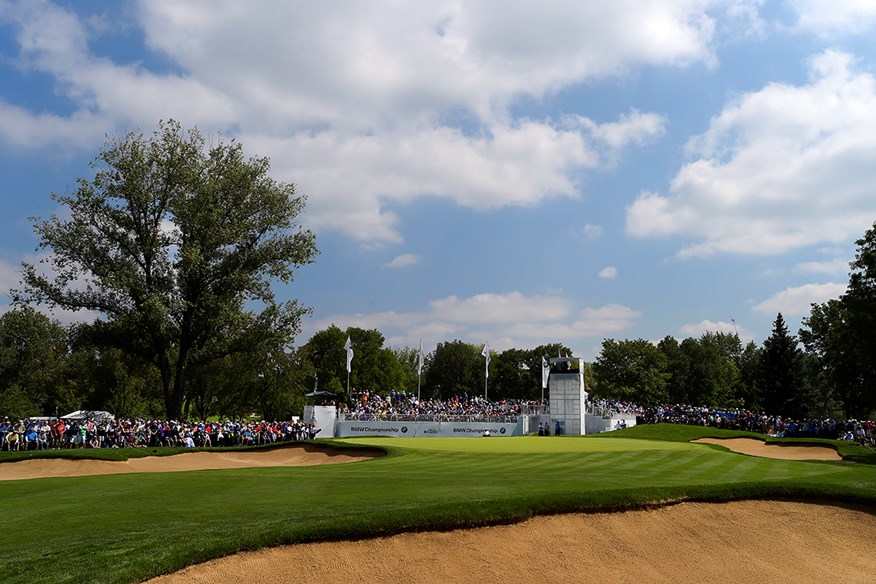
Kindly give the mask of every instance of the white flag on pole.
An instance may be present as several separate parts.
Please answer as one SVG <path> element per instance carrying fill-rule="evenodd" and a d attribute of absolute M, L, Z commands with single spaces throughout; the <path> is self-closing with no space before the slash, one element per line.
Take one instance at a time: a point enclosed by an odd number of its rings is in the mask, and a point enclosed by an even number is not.
<path fill-rule="evenodd" d="M 548 388 L 548 383 L 550 371 L 550 366 L 546 359 L 542 356 L 542 388 Z"/>
<path fill-rule="evenodd" d="M 424 364 L 424 356 L 422 346 L 422 339 L 420 339 L 419 345 L 417 369 L 418 375 L 421 375 Z"/>
<path fill-rule="evenodd" d="M 485 374 L 488 379 L 489 373 L 490 353 L 488 343 L 485 343 L 481 354 L 485 357 L 485 369 L 486 373 Z"/>
<path fill-rule="evenodd" d="M 354 354 L 353 350 L 350 336 L 349 335 L 343 348 L 346 350 L 346 369 L 349 374 L 351 371 L 351 362 L 353 358 Z"/>

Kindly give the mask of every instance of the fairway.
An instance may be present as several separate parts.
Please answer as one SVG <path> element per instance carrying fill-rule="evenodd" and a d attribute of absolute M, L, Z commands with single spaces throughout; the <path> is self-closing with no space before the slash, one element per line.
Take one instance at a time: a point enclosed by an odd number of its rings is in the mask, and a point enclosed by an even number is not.
<path fill-rule="evenodd" d="M 655 437 L 663 432 L 672 439 L 530 437 L 439 439 L 371 438 L 317 441 L 313 445 L 385 447 L 390 456 L 346 464 L 299 467 L 275 467 L 0 481 L 0 514 L 8 534 L 0 560 L 0 570 L 6 582 L 133 582 L 237 551 L 301 542 L 367 538 L 401 532 L 473 527 L 518 521 L 540 514 L 626 510 L 683 500 L 722 501 L 751 498 L 815 499 L 876 506 L 876 466 L 860 464 L 786 461 L 740 455 L 712 446 L 675 440 L 672 429 L 653 428 Z"/>

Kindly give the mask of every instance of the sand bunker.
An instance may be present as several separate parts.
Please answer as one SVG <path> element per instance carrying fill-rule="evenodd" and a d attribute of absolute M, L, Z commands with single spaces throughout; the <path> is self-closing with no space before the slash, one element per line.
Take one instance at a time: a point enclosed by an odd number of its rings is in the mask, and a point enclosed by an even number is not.
<path fill-rule="evenodd" d="M 656 509 L 615 513 L 579 514 L 539 517 L 514 525 L 445 532 L 411 533 L 364 541 L 295 545 L 239 554 L 211 561 L 148 582 L 155 584 L 198 583 L 241 581 L 252 583 L 321 582 L 372 583 L 518 582 L 543 584 L 552 582 L 649 583 L 679 582 L 720 583 L 814 582 L 873 583 L 876 572 L 876 515 L 863 510 L 792 502 L 746 501 L 720 504 L 686 503 Z"/>
<path fill-rule="evenodd" d="M 703 438 L 692 441 L 696 443 L 705 443 L 719 445 L 738 453 L 762 457 L 787 460 L 818 461 L 841 461 L 842 459 L 835 449 L 828 446 L 808 445 L 790 445 L 768 444 L 760 440 L 749 438 L 735 438 L 725 439 Z"/>
<path fill-rule="evenodd" d="M 147 472 L 164 472 L 282 466 L 304 466 L 353 462 L 365 460 L 386 454 L 378 449 L 346 450 L 304 445 L 265 451 L 210 452 L 204 451 L 168 456 L 157 456 L 116 461 L 48 459 L 38 459 L 0 464 L 0 480 L 9 480 Z"/>

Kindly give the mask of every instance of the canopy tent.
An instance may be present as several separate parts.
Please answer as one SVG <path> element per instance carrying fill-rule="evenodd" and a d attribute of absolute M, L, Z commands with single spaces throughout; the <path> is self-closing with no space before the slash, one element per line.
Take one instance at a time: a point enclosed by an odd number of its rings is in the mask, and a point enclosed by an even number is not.
<path fill-rule="evenodd" d="M 115 420 L 115 416 L 109 412 L 101 411 L 78 410 L 60 417 L 61 419 L 68 420 L 79 420 L 90 419 L 98 421 L 109 420 Z"/>
<path fill-rule="evenodd" d="M 333 392 L 325 391 L 321 390 L 317 390 L 304 394 L 304 397 L 314 398 L 321 397 L 331 397 L 333 398 L 337 395 Z"/>

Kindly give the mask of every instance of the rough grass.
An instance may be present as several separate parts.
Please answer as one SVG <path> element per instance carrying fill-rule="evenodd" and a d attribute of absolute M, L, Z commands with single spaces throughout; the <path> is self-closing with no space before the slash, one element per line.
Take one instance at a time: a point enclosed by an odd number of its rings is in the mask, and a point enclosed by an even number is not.
<path fill-rule="evenodd" d="M 727 500 L 745 498 L 795 498 L 862 503 L 876 509 L 876 467 L 843 463 L 781 461 L 736 455 L 708 445 L 688 444 L 690 427 L 657 427 L 585 438 L 507 437 L 409 440 L 380 438 L 330 441 L 333 445 L 386 447 L 391 456 L 364 462 L 325 466 L 223 470 L 8 481 L 0 483 L 0 515 L 7 538 L 0 559 L 0 572 L 6 582 L 131 582 L 239 550 L 293 542 L 369 537 L 408 530 L 441 529 L 516 521 L 538 513 L 624 509 L 681 500 Z"/>

